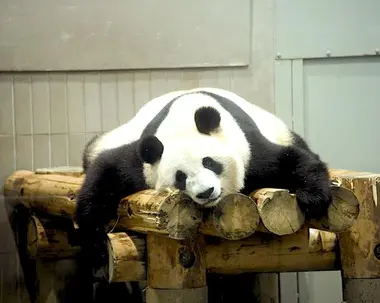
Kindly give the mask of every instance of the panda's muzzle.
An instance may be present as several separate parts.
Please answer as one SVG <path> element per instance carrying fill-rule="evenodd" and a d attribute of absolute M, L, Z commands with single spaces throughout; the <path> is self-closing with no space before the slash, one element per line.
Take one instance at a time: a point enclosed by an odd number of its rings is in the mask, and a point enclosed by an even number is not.
<path fill-rule="evenodd" d="M 214 187 L 212 187 L 203 192 L 197 195 L 196 198 L 201 199 L 205 199 L 205 200 L 210 198 L 214 191 Z"/>

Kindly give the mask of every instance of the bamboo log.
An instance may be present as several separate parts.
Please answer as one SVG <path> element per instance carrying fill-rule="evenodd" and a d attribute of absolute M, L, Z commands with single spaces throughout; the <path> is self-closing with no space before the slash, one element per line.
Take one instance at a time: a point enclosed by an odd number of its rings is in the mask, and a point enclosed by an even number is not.
<path fill-rule="evenodd" d="M 207 243 L 206 248 L 206 262 L 208 271 L 217 273 L 228 274 L 235 274 L 247 272 L 282 272 L 305 271 L 330 270 L 339 268 L 336 253 L 336 245 L 334 241 L 334 235 L 330 234 L 321 236 L 318 231 L 313 232 L 311 239 L 308 237 L 308 228 L 304 227 L 295 233 L 290 235 L 278 236 L 271 234 L 261 234 L 256 233 L 247 239 L 236 241 L 214 240 L 214 243 Z"/>
<path fill-rule="evenodd" d="M 305 218 L 297 203 L 296 195 L 290 194 L 288 190 L 271 188 L 265 189 L 261 189 L 252 193 L 251 195 L 257 203 L 261 220 L 263 224 L 258 229 L 259 231 L 268 232 L 278 235 L 285 235 L 294 233 L 298 230 L 305 224 L 309 227 L 332 232 L 343 232 L 348 230 L 354 223 L 359 213 L 359 204 L 357 199 L 353 192 L 337 183 L 331 186 L 333 198 L 332 204 L 328 207 L 327 215 L 318 220 L 312 219 L 305 222 Z"/>
<path fill-rule="evenodd" d="M 45 175 L 47 174 L 62 175 L 67 176 L 80 177 L 84 176 L 83 168 L 81 167 L 65 166 L 61 166 L 61 167 L 41 168 L 35 170 L 36 175 L 37 174 L 41 174 Z"/>
<path fill-rule="evenodd" d="M 72 258 L 76 256 L 80 249 L 79 247 L 70 243 L 68 232 L 64 228 L 60 229 L 57 226 L 56 222 L 49 221 L 53 224 L 44 224 L 35 216 L 31 216 L 27 228 L 27 246 L 30 257 L 44 259 L 57 259 Z"/>
<path fill-rule="evenodd" d="M 108 234 L 108 255 L 109 259 L 108 268 L 108 282 L 142 281 L 146 280 L 145 248 L 146 249 L 145 239 L 135 236 L 128 236 L 125 232 L 113 233 Z"/>
<path fill-rule="evenodd" d="M 341 186 L 341 184 L 334 182 L 331 188 L 333 197 L 332 203 L 328 209 L 327 215 L 322 218 L 318 220 L 311 220 L 307 223 L 311 226 L 317 229 L 329 231 L 337 233 L 344 232 L 353 226 L 359 214 L 359 202 L 356 195 L 349 188 Z"/>
<path fill-rule="evenodd" d="M 191 238 L 197 233 L 202 220 L 202 214 L 199 206 L 179 191 L 169 189 L 158 191 L 150 189 L 133 194 L 121 200 L 118 211 L 119 218 L 109 223 L 110 228 L 125 228 L 143 233 L 152 232 L 166 234 L 175 239 Z M 83 177 L 76 177 L 60 174 L 37 174 L 27 171 L 17 171 L 7 179 L 5 187 L 5 195 L 15 197 L 25 205 L 47 214 L 74 219 L 76 196 L 83 181 Z M 238 239 L 252 234 L 256 229 L 259 219 L 257 208 L 249 197 L 239 194 L 234 194 L 224 198 L 214 210 L 205 225 L 206 234 L 232 239 Z"/>
<path fill-rule="evenodd" d="M 149 284 L 152 292 L 158 296 L 157 289 L 165 286 L 172 289 L 186 289 L 193 288 L 198 289 L 200 293 L 204 283 L 203 266 L 210 272 L 233 274 L 245 272 L 274 272 L 323 270 L 338 269 L 336 262 L 337 236 L 332 233 L 303 227 L 292 235 L 278 236 L 271 234 L 255 234 L 243 240 L 230 241 L 213 237 L 192 241 L 182 241 L 171 239 L 164 235 L 148 234 L 151 238 L 148 254 L 148 264 L 150 264 Z M 130 236 L 123 232 L 108 234 L 108 250 L 109 264 L 102 270 L 107 273 L 109 282 L 143 281 L 147 279 L 145 238 L 138 236 Z M 70 245 L 67 234 L 58 230 L 51 232 L 50 237 L 45 228 L 38 218 L 33 217 L 42 236 L 38 242 L 30 241 L 28 247 L 33 256 L 40 259 L 50 258 L 61 259 L 75 256 L 80 248 L 74 245 Z M 35 239 L 28 235 L 29 240 Z M 51 241 L 59 238 L 57 242 Z M 205 250 L 205 256 L 201 253 Z"/>
<path fill-rule="evenodd" d="M 228 195 L 217 204 L 202 223 L 201 232 L 206 235 L 218 236 L 226 239 L 233 240 L 242 239 L 247 237 L 254 233 L 259 225 L 260 219 L 259 213 L 256 205 L 250 197 L 238 193 Z"/>
<path fill-rule="evenodd" d="M 269 189 L 257 190 L 248 197 L 238 193 L 227 196 L 214 208 L 210 216 L 202 223 L 201 212 L 200 208 L 187 197 L 176 190 L 167 189 L 160 192 L 153 190 L 142 191 L 129 196 L 121 201 L 118 212 L 120 220 L 111 222 L 109 226 L 126 228 L 140 232 L 152 232 L 166 234 L 175 239 L 184 239 L 194 236 L 200 226 L 202 233 L 229 239 L 240 239 L 248 236 L 257 230 L 266 231 L 279 235 L 284 235 L 292 233 L 300 229 L 304 222 L 304 217 L 297 204 L 295 195 L 290 194 L 286 189 Z M 74 215 L 76 195 L 83 181 L 83 177 L 74 177 L 65 175 L 45 174 L 36 174 L 26 171 L 18 171 L 7 179 L 4 191 L 6 196 L 12 196 L 22 201 L 25 205 L 53 215 L 68 217 L 72 219 Z M 353 193 L 339 184 L 335 184 L 332 188 L 334 199 L 328 211 L 328 215 L 320 220 L 307 222 L 308 226 L 324 230 L 338 232 L 345 231 L 352 226 L 356 219 L 359 211 L 358 201 Z M 260 215 L 262 224 L 258 226 Z"/>
<path fill-rule="evenodd" d="M 75 202 L 76 196 L 81 187 L 83 180 L 77 177 L 48 174 L 36 174 L 30 171 L 17 171 L 7 178 L 4 187 L 4 195 L 12 198 L 23 203 L 27 207 L 37 209 L 48 214 L 69 218 L 73 218 L 75 211 Z"/>
<path fill-rule="evenodd" d="M 124 228 L 144 233 L 150 232 L 167 234 L 174 239 L 184 239 L 194 237 L 197 233 L 201 220 L 201 212 L 199 208 L 190 198 L 183 194 L 178 190 L 172 190 L 168 189 L 160 191 L 149 189 L 131 195 L 121 200 L 118 211 L 119 216 L 118 225 Z"/>
<path fill-rule="evenodd" d="M 338 236 L 334 233 L 310 228 L 309 231 L 309 252 L 330 252 L 335 250 L 338 244 L 337 237 Z"/>
<path fill-rule="evenodd" d="M 299 207 L 294 194 L 290 194 L 288 190 L 283 189 L 263 188 L 254 192 L 250 195 L 255 201 L 258 207 L 258 209 L 263 226 L 270 232 L 279 235 L 284 235 L 291 234 L 299 230 L 303 225 L 305 221 L 305 217 Z"/>

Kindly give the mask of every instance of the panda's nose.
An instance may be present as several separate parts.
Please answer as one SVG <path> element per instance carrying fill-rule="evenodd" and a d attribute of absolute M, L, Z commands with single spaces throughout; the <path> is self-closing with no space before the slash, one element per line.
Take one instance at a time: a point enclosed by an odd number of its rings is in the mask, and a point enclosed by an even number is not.
<path fill-rule="evenodd" d="M 214 187 L 212 187 L 210 188 L 205 191 L 201 193 L 196 196 L 199 199 L 206 199 L 210 198 L 210 197 L 214 190 Z"/>

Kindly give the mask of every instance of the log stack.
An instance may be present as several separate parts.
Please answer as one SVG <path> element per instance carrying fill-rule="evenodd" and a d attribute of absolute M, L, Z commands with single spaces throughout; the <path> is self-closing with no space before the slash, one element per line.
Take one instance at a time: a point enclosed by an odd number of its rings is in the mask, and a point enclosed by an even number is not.
<path fill-rule="evenodd" d="M 320 220 L 306 221 L 298 206 L 295 195 L 284 189 L 262 188 L 247 196 L 239 193 L 228 195 L 214 208 L 205 212 L 187 196 L 177 190 L 167 189 L 160 192 L 153 190 L 145 190 L 126 197 L 120 201 L 117 220 L 110 222 L 108 238 L 109 261 L 107 270 L 109 282 L 148 280 L 147 302 L 175 302 L 169 298 L 187 296 L 189 302 L 207 302 L 207 288 L 205 276 L 207 272 L 234 274 L 244 272 L 271 272 L 340 269 L 338 235 L 349 233 L 359 216 L 359 201 L 355 189 L 344 181 L 343 171 L 331 170 L 333 201 L 326 216 Z M 60 258 L 75 258 L 78 251 L 74 218 L 76 196 L 83 182 L 84 175 L 80 171 L 67 168 L 58 168 L 35 171 L 17 171 L 6 180 L 4 193 L 9 203 L 20 203 L 32 211 L 27 229 L 28 247 L 31 256 L 43 259 Z M 66 221 L 64 229 L 53 223 L 59 218 Z"/>

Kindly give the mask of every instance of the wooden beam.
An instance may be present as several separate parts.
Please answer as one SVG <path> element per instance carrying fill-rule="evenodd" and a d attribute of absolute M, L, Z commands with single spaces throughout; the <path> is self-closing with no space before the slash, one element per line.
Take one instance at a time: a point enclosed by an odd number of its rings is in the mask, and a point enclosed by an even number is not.
<path fill-rule="evenodd" d="M 246 272 L 276 272 L 329 270 L 339 268 L 336 255 L 336 247 L 333 234 L 329 233 L 328 237 L 319 235 L 319 231 L 314 231 L 310 240 L 309 236 L 308 229 L 304 227 L 292 235 L 278 236 L 270 234 L 256 233 L 249 238 L 238 241 L 230 241 L 215 239 L 211 242 L 207 242 L 206 251 L 206 262 L 208 270 L 212 272 L 230 274 L 234 274 Z"/>

